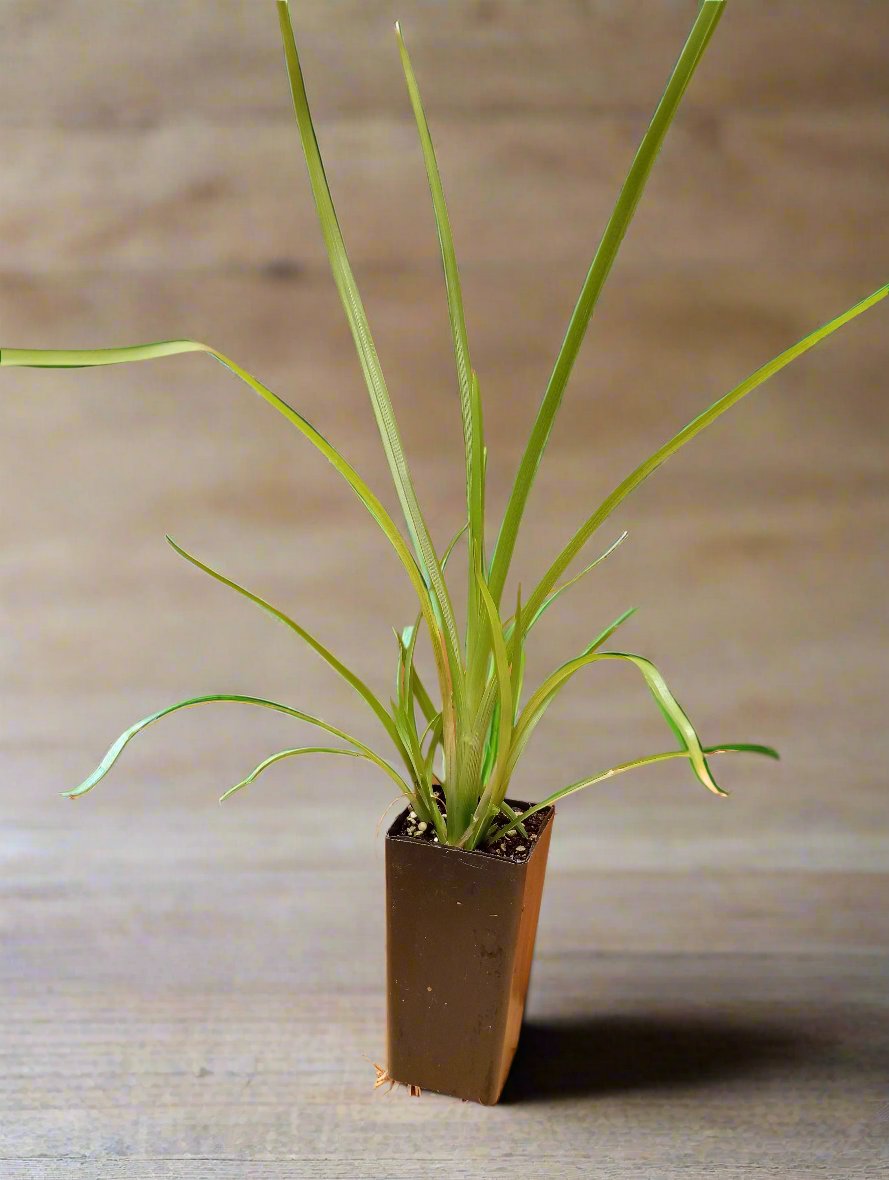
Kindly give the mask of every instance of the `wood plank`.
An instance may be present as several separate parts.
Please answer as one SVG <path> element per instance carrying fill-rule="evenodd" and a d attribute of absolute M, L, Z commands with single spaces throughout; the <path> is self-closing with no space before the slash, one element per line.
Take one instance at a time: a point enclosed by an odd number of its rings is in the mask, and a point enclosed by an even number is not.
<path fill-rule="evenodd" d="M 486 113 L 651 109 L 689 28 L 695 5 L 663 0 L 549 0 L 544 7 L 531 0 L 419 0 L 411 5 L 385 0 L 369 5 L 359 0 L 305 0 L 294 9 L 309 82 L 319 113 L 394 114 L 405 110 L 405 92 L 391 30 L 397 16 L 403 21 L 431 112 L 452 111 L 470 119 Z M 199 0 L 145 0 L 109 6 L 98 0 L 70 0 L 63 6 L 39 8 L 28 0 L 6 0 L 0 20 L 0 121 L 9 126 L 134 126 L 195 119 L 226 123 L 284 115 L 288 103 L 274 14 L 267 5 L 220 0 L 210 17 Z M 858 107 L 886 101 L 885 45 L 889 20 L 884 4 L 858 0 L 849 8 L 828 0 L 807 0 L 804 20 L 794 0 L 732 5 L 687 102 L 703 112 L 726 104 L 773 110 Z"/>
<path fill-rule="evenodd" d="M 209 991 L 126 992 L 91 995 L 68 984 L 55 993 L 53 1022 L 47 1023 L 39 993 L 5 1009 L 4 1024 L 28 1058 L 7 1081 L 14 1083 L 15 1120 L 8 1136 L 12 1166 L 46 1168 L 49 1176 L 69 1176 L 83 1157 L 101 1158 L 102 1176 L 191 1167 L 190 1176 L 228 1176 L 227 1167 L 292 1168 L 294 1176 L 369 1176 L 377 1165 L 397 1176 L 416 1176 L 417 1166 L 474 1178 L 537 1165 L 545 1176 L 572 1176 L 605 1160 L 608 1176 L 629 1177 L 653 1166 L 665 1174 L 696 1175 L 700 1167 L 735 1169 L 742 1158 L 753 1175 L 815 1172 L 826 1157 L 837 1175 L 855 1177 L 884 1160 L 880 1084 L 887 1049 L 883 1005 L 874 998 L 882 976 L 873 961 L 842 966 L 833 958 L 784 955 L 782 971 L 766 960 L 743 954 L 729 956 L 599 956 L 574 963 L 572 992 L 556 982 L 542 957 L 527 1048 L 557 1054 L 550 1069 L 523 1053 L 504 1103 L 495 1113 L 425 1094 L 417 1102 L 399 1091 L 387 1098 L 371 1090 L 372 1071 L 362 1055 L 377 1036 L 378 1000 L 342 986 L 337 1000 L 266 983 L 254 991 L 252 1006 L 218 986 Z M 584 980 L 596 993 L 596 1017 L 577 1006 Z M 559 1144 L 545 1140 L 555 1117 L 559 1124 Z"/>
<path fill-rule="evenodd" d="M 5 243 L 3 269 L 35 272 L 84 267 L 99 269 L 264 268 L 277 272 L 327 266 L 296 138 L 289 120 L 261 126 L 205 127 L 189 124 L 144 130 L 4 131 L 4 150 L 17 161 L 0 179 L 0 231 Z M 889 183 L 889 109 L 868 115 L 722 113 L 681 119 L 665 149 L 627 242 L 623 263 L 657 268 L 683 262 L 757 266 L 769 262 L 866 271 L 886 218 Z M 541 267 L 591 256 L 645 123 L 638 115 L 533 117 L 435 124 L 460 256 L 468 268 L 516 261 Z M 322 144 L 354 263 L 368 267 L 437 267 L 434 227 L 413 125 L 402 119 L 338 120 L 321 128 Z"/>

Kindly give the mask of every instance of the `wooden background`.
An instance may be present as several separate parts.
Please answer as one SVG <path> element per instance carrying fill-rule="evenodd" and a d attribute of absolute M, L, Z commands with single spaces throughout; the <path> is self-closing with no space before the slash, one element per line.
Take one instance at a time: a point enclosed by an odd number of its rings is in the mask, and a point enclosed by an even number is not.
<path fill-rule="evenodd" d="M 2 602 L 0 1172 L 10 1180 L 281 1180 L 370 1177 L 875 1177 L 886 1162 L 889 1045 L 886 599 L 888 315 L 884 304 L 757 393 L 638 492 L 601 537 L 630 529 L 629 541 L 540 628 L 530 675 L 575 652 L 625 605 L 641 607 L 623 642 L 658 661 L 708 741 L 750 739 L 778 744 L 784 762 L 721 765 L 731 801 L 709 797 L 680 766 L 617 781 L 564 803 L 557 819 L 526 1035 L 503 1106 L 487 1110 L 437 1097 L 373 1094 L 371 1060 L 384 1055 L 382 842 L 373 829 L 390 795 L 382 782 L 338 763 L 282 768 L 221 809 L 215 797 L 300 728 L 229 705 L 180 715 L 137 739 L 108 781 L 77 806 L 59 800 L 131 721 L 182 696 L 225 690 L 279 697 L 375 738 L 348 689 L 270 620 L 175 558 L 164 532 L 282 605 L 385 689 L 395 653 L 390 628 L 411 618 L 410 591 L 382 540 L 324 462 L 224 371 L 195 356 L 100 372 L 2 372 Z M 256 372 L 330 434 L 377 489 L 388 484 L 379 442 L 326 267 L 295 134 L 271 2 L 3 0 L 0 25 L 0 344 L 86 347 L 188 335 L 208 340 Z M 473 354 L 488 408 L 492 508 L 498 513 L 596 237 L 696 7 L 690 0 L 332 0 L 303 0 L 295 14 L 322 147 L 435 535 L 450 536 L 461 516 L 459 423 L 433 223 L 390 24 L 401 15 L 436 136 L 464 272 Z M 889 189 L 889 6 L 877 0 L 748 0 L 731 4 L 662 157 L 587 341 L 532 502 L 515 569 L 527 585 L 626 469 L 764 359 L 887 280 Z M 666 741 L 659 717 L 633 675 L 608 669 L 577 681 L 530 747 L 514 792 L 532 797 Z"/>

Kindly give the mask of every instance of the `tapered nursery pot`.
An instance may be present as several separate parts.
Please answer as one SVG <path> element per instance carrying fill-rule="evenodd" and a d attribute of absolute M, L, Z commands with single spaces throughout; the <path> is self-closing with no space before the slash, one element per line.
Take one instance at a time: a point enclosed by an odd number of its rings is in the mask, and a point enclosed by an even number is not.
<path fill-rule="evenodd" d="M 518 1044 L 530 975 L 554 812 L 553 808 L 540 813 L 542 824 L 517 861 L 482 851 L 468 852 L 408 835 L 406 811 L 389 828 L 386 841 L 388 1014 L 388 1074 L 398 1082 L 486 1104 L 498 1102 Z M 513 801 L 511 806 L 522 811 L 529 805 Z"/>

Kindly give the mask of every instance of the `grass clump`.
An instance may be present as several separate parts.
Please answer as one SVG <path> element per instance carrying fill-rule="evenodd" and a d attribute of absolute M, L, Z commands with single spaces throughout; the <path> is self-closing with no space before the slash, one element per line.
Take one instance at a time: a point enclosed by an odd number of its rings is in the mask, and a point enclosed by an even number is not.
<path fill-rule="evenodd" d="M 587 273 L 525 448 L 493 548 L 487 546 L 485 493 L 487 458 L 479 381 L 472 365 L 459 276 L 445 198 L 419 90 L 401 31 L 396 25 L 399 51 L 423 153 L 435 214 L 448 303 L 465 452 L 466 518 L 445 551 L 434 544 L 416 493 L 391 400 L 336 215 L 310 112 L 287 1 L 278 0 L 277 6 L 295 113 L 319 220 L 334 278 L 351 331 L 404 519 L 401 527 L 347 459 L 295 409 L 220 351 L 193 340 L 180 340 L 116 349 L 62 351 L 2 349 L 0 365 L 67 368 L 139 361 L 198 350 L 210 354 L 297 428 L 347 482 L 389 542 L 417 594 L 417 617 L 398 634 L 395 695 L 387 702 L 306 629 L 282 611 L 169 540 L 178 555 L 274 616 L 309 646 L 350 684 L 376 717 L 396 756 L 387 759 L 346 731 L 288 705 L 252 696 L 221 694 L 187 699 L 142 719 L 119 737 L 95 771 L 67 796 L 86 794 L 106 775 L 130 740 L 147 726 L 176 710 L 210 702 L 238 702 L 283 712 L 322 731 L 328 744 L 295 746 L 272 754 L 222 797 L 243 789 L 277 761 L 321 752 L 369 761 L 391 779 L 424 824 L 432 825 L 440 842 L 469 850 L 494 843 L 523 820 L 505 802 L 510 783 L 526 745 L 558 693 L 583 669 L 596 663 L 627 664 L 640 675 L 672 734 L 676 747 L 615 766 L 557 790 L 530 809 L 535 811 L 586 787 L 636 768 L 683 758 L 700 783 L 715 794 L 725 794 L 712 775 L 710 760 L 716 754 L 747 751 L 777 758 L 773 749 L 744 742 L 705 746 L 657 668 L 643 656 L 606 647 L 631 610 L 609 623 L 575 658 L 559 666 L 529 694 L 523 684 L 526 645 L 537 622 L 565 591 L 598 565 L 627 535 L 571 577 L 568 568 L 621 503 L 668 458 L 771 376 L 887 295 L 885 286 L 782 352 L 727 392 L 630 473 L 577 528 L 526 597 L 503 598 L 526 503 L 587 328 L 669 126 L 726 5 L 724 0 L 704 1 L 637 152 Z M 465 540 L 469 557 L 465 628 L 458 628 L 447 564 L 452 548 Z M 426 687 L 415 660 L 420 631 L 425 630 L 434 658 L 435 690 Z"/>

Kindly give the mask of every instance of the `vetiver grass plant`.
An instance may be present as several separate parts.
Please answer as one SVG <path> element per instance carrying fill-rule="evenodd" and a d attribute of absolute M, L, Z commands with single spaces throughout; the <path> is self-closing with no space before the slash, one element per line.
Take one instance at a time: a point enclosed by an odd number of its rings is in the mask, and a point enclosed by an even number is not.
<path fill-rule="evenodd" d="M 211 355 L 283 416 L 344 478 L 390 543 L 417 595 L 417 617 L 399 633 L 395 695 L 387 702 L 312 634 L 281 610 L 167 539 L 180 556 L 271 614 L 311 648 L 354 689 L 375 716 L 391 747 L 387 758 L 341 728 L 289 705 L 253 696 L 222 694 L 182 700 L 139 721 L 117 739 L 94 772 L 66 796 L 84 796 L 107 774 L 129 742 L 146 727 L 178 709 L 214 702 L 239 702 L 282 712 L 323 732 L 322 745 L 297 745 L 270 755 L 222 798 L 247 786 L 276 762 L 318 752 L 369 761 L 395 783 L 423 825 L 440 843 L 470 850 L 494 845 L 531 814 L 575 792 L 625 772 L 673 759 L 684 759 L 700 783 L 714 794 L 726 794 L 713 778 L 709 760 L 717 754 L 745 751 L 777 758 L 773 749 L 744 742 L 705 746 L 657 668 L 642 656 L 606 647 L 631 610 L 609 623 L 576 657 L 558 667 L 530 693 L 524 690 L 525 649 L 540 618 L 561 596 L 612 552 L 623 536 L 577 573 L 570 566 L 625 499 L 665 461 L 770 377 L 887 295 L 887 285 L 812 332 L 741 381 L 637 466 L 580 524 L 527 595 L 505 595 L 513 554 L 531 489 L 587 328 L 671 122 L 725 8 L 725 0 L 705 0 L 638 149 L 585 278 L 523 454 L 494 544 L 489 549 L 486 525 L 487 452 L 480 387 L 471 359 L 452 233 L 433 145 L 407 49 L 397 26 L 398 48 L 422 148 L 435 214 L 449 310 L 465 451 L 466 519 L 444 551 L 433 541 L 417 496 L 388 389 L 339 226 L 309 108 L 287 0 L 278 0 L 277 6 L 296 118 L 318 215 L 333 274 L 350 327 L 404 519 L 404 530 L 347 459 L 301 414 L 221 351 L 191 339 L 100 350 L 1 350 L 0 366 L 68 368 L 135 362 L 200 350 Z M 505 801 L 518 761 L 557 694 L 578 672 L 595 663 L 628 663 L 640 674 L 671 733 L 676 746 L 604 770 L 557 790 L 519 816 Z M 449 555 L 458 542 L 468 549 L 468 585 L 454 587 L 445 575 Z M 417 641 L 425 627 L 435 663 L 435 692 L 428 688 L 416 666 Z M 454 601 L 458 592 L 466 596 L 466 627 L 458 629 Z"/>

